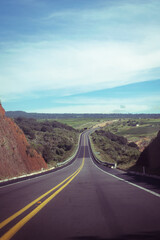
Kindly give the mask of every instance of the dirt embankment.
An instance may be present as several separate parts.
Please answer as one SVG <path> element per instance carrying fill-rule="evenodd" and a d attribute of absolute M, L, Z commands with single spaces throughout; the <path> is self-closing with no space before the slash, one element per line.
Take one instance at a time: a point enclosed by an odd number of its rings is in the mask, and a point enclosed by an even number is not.
<path fill-rule="evenodd" d="M 154 169 L 159 170 L 159 174 L 160 172 L 160 141 L 160 131 L 159 131 L 156 138 L 153 139 L 150 143 L 143 151 L 140 155 L 140 156 L 137 162 L 137 165 L 142 166 L 144 166 L 150 169 Z"/>
<path fill-rule="evenodd" d="M 5 111 L 1 105 L 0 103 L 0 179 L 10 178 L 13 177 L 18 176 L 40 170 L 43 168 L 46 169 L 47 165 L 42 156 L 37 153 L 34 149 L 32 149 L 28 143 L 24 134 L 16 124 L 10 119 L 5 116 Z"/>
<path fill-rule="evenodd" d="M 139 148 L 140 153 L 141 152 L 148 146 L 151 141 L 152 138 L 150 137 L 143 137 L 142 139 L 142 136 L 139 140 L 135 141 L 135 142 Z"/>
<path fill-rule="evenodd" d="M 101 127 L 102 128 L 115 122 L 119 120 L 109 120 L 101 123 L 99 123 L 93 126 L 95 127 L 92 128 L 96 128 Z"/>

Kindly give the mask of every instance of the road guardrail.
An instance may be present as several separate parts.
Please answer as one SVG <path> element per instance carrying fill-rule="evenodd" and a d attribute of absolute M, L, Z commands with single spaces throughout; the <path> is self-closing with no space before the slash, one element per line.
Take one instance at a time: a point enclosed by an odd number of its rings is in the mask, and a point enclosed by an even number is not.
<path fill-rule="evenodd" d="M 75 158 L 77 155 L 80 147 L 80 143 L 82 135 L 82 132 L 79 136 L 77 148 L 74 154 L 69 158 L 63 162 L 61 162 L 57 163 L 57 167 L 60 167 L 65 165 L 72 161 L 74 158 L 75 160 Z"/>
<path fill-rule="evenodd" d="M 103 162 L 97 158 L 97 157 L 94 152 L 92 148 L 91 144 L 90 140 L 91 141 L 89 136 L 88 135 L 89 145 L 90 151 L 93 158 L 98 164 L 112 168 L 116 168 L 117 167 L 117 163 L 113 163 Z"/>

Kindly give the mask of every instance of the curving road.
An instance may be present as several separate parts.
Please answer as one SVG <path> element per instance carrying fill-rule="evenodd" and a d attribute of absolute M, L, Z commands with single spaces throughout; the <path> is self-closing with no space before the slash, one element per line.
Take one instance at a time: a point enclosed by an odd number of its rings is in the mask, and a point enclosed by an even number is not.
<path fill-rule="evenodd" d="M 0 187 L 0 232 L 1 240 L 11 239 L 20 240 L 36 240 L 83 239 L 92 239 L 90 240 L 111 239 L 118 240 L 160 239 L 160 185 L 159 181 L 127 174 L 121 171 L 98 165 L 93 158 L 90 149 L 88 141 L 88 131 L 82 135 L 79 151 L 75 160 L 69 165 L 54 172 L 45 175 Z"/>

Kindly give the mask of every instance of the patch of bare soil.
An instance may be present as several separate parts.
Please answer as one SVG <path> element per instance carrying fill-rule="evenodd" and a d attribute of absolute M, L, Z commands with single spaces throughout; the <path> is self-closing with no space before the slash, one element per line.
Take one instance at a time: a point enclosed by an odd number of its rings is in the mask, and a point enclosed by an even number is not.
<path fill-rule="evenodd" d="M 149 144 L 152 138 L 150 137 L 146 137 L 142 138 L 142 137 L 138 140 L 134 142 L 138 145 L 139 149 L 139 151 L 142 152 Z"/>
<path fill-rule="evenodd" d="M 100 127 L 104 127 L 113 123 L 119 120 L 110 120 L 108 121 L 104 121 L 106 122 L 99 123 L 92 127 L 95 128 Z"/>

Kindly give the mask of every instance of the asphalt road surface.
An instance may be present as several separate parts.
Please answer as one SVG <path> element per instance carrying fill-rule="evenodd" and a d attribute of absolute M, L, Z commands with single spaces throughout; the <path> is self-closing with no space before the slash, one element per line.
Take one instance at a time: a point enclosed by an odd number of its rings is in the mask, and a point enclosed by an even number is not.
<path fill-rule="evenodd" d="M 121 240 L 160 239 L 160 187 L 159 180 L 153 180 L 141 177 L 130 175 L 118 170 L 105 167 L 97 164 L 92 157 L 89 146 L 87 132 L 81 136 L 80 149 L 77 157 L 72 164 L 55 172 L 27 180 L 0 187 L 0 232 L 1 240 L 11 239 L 18 240 L 34 240 L 85 239 L 97 240 L 108 239 Z"/>

